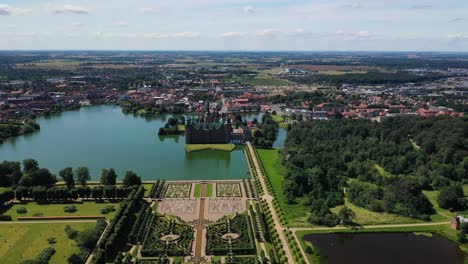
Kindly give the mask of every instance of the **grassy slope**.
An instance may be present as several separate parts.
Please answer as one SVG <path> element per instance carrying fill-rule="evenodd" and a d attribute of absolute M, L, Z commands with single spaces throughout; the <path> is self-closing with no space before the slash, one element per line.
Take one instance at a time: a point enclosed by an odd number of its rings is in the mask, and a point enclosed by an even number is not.
<path fill-rule="evenodd" d="M 188 152 L 200 151 L 205 150 L 216 150 L 227 151 L 231 151 L 235 149 L 235 145 L 233 144 L 186 144 L 185 146 L 185 150 Z"/>
<path fill-rule="evenodd" d="M 279 203 L 285 212 L 286 219 L 291 227 L 303 227 L 314 226 L 306 222 L 310 211 L 308 206 L 301 205 L 301 200 L 297 199 L 297 204 L 285 204 L 285 197 L 282 191 L 282 184 L 286 170 L 281 164 L 281 157 L 278 150 L 273 150 L 257 149 L 272 185 Z M 373 212 L 369 210 L 348 203 L 348 206 L 356 213 L 356 222 L 363 225 L 380 224 L 416 223 L 423 222 L 420 220 L 395 214 Z M 447 222 L 448 218 L 435 214 L 432 218 L 433 221 L 440 221 Z M 337 213 L 342 206 L 339 206 L 331 209 L 333 212 Z"/>
<path fill-rule="evenodd" d="M 97 215 L 101 215 L 100 209 L 106 206 L 113 205 L 117 210 L 120 204 L 118 203 L 113 203 L 103 202 L 105 203 L 86 202 L 82 204 L 74 204 L 78 210 L 74 213 L 68 213 L 64 212 L 64 207 L 68 204 L 40 204 L 33 202 L 25 204 L 15 204 L 7 211 L 4 214 L 12 216 L 15 221 L 18 216 L 33 216 L 34 214 L 41 213 L 45 216 L 76 216 Z M 29 211 L 25 214 L 19 214 L 15 211 L 20 207 L 25 207 Z M 111 219 L 114 216 L 115 212 L 111 212 L 105 215 L 107 219 Z"/>
<path fill-rule="evenodd" d="M 277 149 L 269 150 L 271 149 L 258 149 L 258 152 L 272 185 L 277 198 L 280 205 L 284 210 L 286 219 L 290 226 L 312 226 L 306 222 L 309 214 L 309 210 L 308 206 L 303 206 L 299 203 L 295 204 L 288 204 L 285 202 L 286 200 L 282 190 L 282 185 L 284 177 L 286 173 L 286 169 L 281 163 L 281 157 Z"/>
<path fill-rule="evenodd" d="M 57 251 L 51 258 L 50 264 L 54 264 L 67 263 L 67 259 L 71 254 L 80 252 L 75 241 L 68 239 L 64 230 L 67 224 L 61 223 L 54 223 L 50 224 L 0 224 L 0 258 L 2 263 L 20 263 L 27 259 L 33 259 L 44 249 L 49 246 L 47 239 L 53 237 L 58 241 L 51 246 Z M 80 231 L 86 229 L 94 228 L 95 223 L 70 223 L 73 229 Z"/>

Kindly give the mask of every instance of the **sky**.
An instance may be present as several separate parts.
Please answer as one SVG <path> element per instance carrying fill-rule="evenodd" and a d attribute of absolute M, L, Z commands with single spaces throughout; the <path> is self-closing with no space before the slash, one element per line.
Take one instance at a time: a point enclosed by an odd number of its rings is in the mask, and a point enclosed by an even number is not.
<path fill-rule="evenodd" d="M 69 0 L 0 0 L 0 50 L 232 50 L 333 51 L 445 51 L 468 52 L 468 0 L 359 0 L 206 0 Z"/>

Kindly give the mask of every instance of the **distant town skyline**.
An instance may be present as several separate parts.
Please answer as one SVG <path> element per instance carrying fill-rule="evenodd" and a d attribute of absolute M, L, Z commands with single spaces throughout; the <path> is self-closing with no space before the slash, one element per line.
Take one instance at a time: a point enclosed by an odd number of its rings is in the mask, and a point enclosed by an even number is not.
<path fill-rule="evenodd" d="M 0 50 L 219 50 L 348 51 L 445 51 L 468 52 L 468 1 L 454 0 L 439 1 L 431 0 L 365 0 L 357 1 L 335 0 L 250 0 L 189 0 L 167 1 L 133 0 L 73 0 L 69 1 L 49 0 L 0 0 Z"/>

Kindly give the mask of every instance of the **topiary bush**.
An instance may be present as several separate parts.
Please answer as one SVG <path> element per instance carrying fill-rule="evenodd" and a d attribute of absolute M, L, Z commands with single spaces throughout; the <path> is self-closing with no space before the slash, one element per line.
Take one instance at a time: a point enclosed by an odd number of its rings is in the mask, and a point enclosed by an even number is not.
<path fill-rule="evenodd" d="M 74 213 L 74 212 L 78 211 L 78 210 L 75 205 L 68 205 L 64 207 L 64 212 L 70 213 Z"/>

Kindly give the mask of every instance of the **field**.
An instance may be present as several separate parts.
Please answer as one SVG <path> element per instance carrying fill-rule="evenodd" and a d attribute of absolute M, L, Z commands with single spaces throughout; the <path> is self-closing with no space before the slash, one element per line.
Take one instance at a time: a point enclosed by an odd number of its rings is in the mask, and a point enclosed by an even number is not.
<path fill-rule="evenodd" d="M 283 209 L 285 213 L 285 217 L 290 226 L 296 227 L 307 226 L 311 226 L 307 221 L 308 216 L 310 211 L 308 206 L 301 205 L 299 199 L 296 204 L 286 204 L 286 199 L 282 191 L 282 185 L 284 177 L 286 173 L 286 169 L 281 163 L 281 157 L 279 153 L 279 149 L 269 150 L 271 149 L 257 149 L 258 152 L 272 185 L 277 199 L 280 205 Z"/>
<path fill-rule="evenodd" d="M 223 80 L 226 82 L 235 82 L 240 83 L 245 85 L 258 86 L 287 86 L 293 84 L 291 83 L 274 76 L 268 76 L 264 75 L 258 76 L 253 77 L 255 76 L 241 75 L 243 76 L 236 76 Z"/>
<path fill-rule="evenodd" d="M 57 251 L 51 258 L 50 264 L 56 264 L 67 263 L 67 259 L 71 254 L 79 252 L 79 248 L 74 240 L 68 238 L 64 230 L 67 224 L 63 223 L 37 223 L 33 224 L 0 224 L 0 258 L 2 263 L 20 263 L 28 259 L 33 259 L 43 250 L 50 245 Z M 77 231 L 94 228 L 95 223 L 70 223 L 70 226 Z M 52 237 L 56 240 L 55 244 L 49 245 L 47 239 Z"/>
<path fill-rule="evenodd" d="M 356 217 L 353 221 L 361 225 L 365 225 L 388 224 L 393 224 L 416 223 L 421 223 L 425 221 L 416 219 L 409 217 L 402 216 L 395 214 L 385 213 L 381 213 L 373 212 L 364 208 L 356 206 L 348 202 L 347 204 L 348 208 L 352 210 L 355 213 Z M 343 206 L 338 206 L 330 210 L 334 213 L 338 213 Z M 443 220 L 447 222 L 447 219 Z"/>
<path fill-rule="evenodd" d="M 205 150 L 214 150 L 229 151 L 229 152 L 234 150 L 235 149 L 235 145 L 233 144 L 186 144 L 185 146 L 185 150 L 188 152 L 200 151 Z"/>
<path fill-rule="evenodd" d="M 15 221 L 18 216 L 39 216 L 40 213 L 43 216 L 77 216 L 98 215 L 102 215 L 100 211 L 103 208 L 112 204 L 117 210 L 119 206 L 119 203 L 111 203 L 107 202 L 99 203 L 93 202 L 75 203 L 77 204 L 69 203 L 68 204 L 62 203 L 40 204 L 34 202 L 23 204 L 15 204 L 7 211 L 4 214 L 12 216 Z M 70 213 L 64 212 L 64 205 L 75 205 L 78 210 L 74 213 Z M 23 214 L 18 214 L 16 210 L 21 207 L 27 208 L 27 213 Z M 113 218 L 115 212 L 111 212 L 105 215 L 108 220 Z"/>

